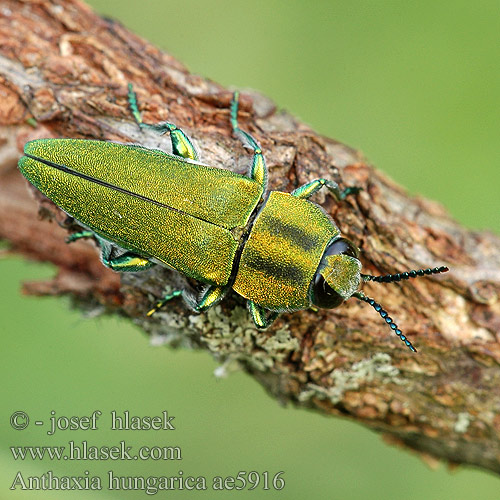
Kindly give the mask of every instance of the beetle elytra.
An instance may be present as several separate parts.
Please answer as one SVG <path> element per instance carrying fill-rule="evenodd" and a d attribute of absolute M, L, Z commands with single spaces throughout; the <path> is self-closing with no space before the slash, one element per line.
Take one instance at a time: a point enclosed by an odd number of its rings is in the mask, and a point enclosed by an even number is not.
<path fill-rule="evenodd" d="M 414 347 L 380 305 L 357 289 L 363 281 L 391 282 L 448 271 L 446 266 L 382 276 L 362 275 L 358 249 L 342 236 L 333 221 L 319 206 L 308 199 L 325 186 L 338 202 L 358 192 L 360 188 L 350 187 L 341 190 L 335 182 L 327 179 L 315 179 L 289 193 L 267 190 L 267 169 L 262 151 L 255 139 L 238 126 L 238 93 L 234 94 L 230 111 L 232 130 L 252 152 L 251 165 L 247 176 L 200 163 L 192 142 L 183 131 L 171 123 L 151 124 L 144 123 L 139 112 L 135 93 L 129 84 L 129 104 L 137 125 L 170 135 L 172 153 L 140 146 L 81 139 L 39 139 L 26 143 L 19 167 L 24 176 L 59 207 L 80 223 L 86 230 L 70 235 L 68 241 L 93 237 L 100 246 L 102 263 L 116 271 L 138 272 L 157 264 L 171 268 L 206 285 L 197 298 L 190 290 L 177 290 L 162 298 L 148 314 L 152 314 L 169 300 L 180 296 L 198 313 L 215 305 L 232 289 L 246 299 L 252 319 L 258 328 L 268 328 L 280 312 L 301 310 L 311 307 L 334 308 L 352 296 L 369 303 L 407 346 L 414 352 Z"/>

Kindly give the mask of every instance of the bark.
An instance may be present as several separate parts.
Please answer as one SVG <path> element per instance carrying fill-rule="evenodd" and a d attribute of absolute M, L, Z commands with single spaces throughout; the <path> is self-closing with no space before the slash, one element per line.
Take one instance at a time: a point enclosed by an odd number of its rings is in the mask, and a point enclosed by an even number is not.
<path fill-rule="evenodd" d="M 95 246 L 91 242 L 64 243 L 69 223 L 57 208 L 29 187 L 15 167 L 25 141 L 40 137 L 78 137 L 142 143 L 146 146 L 168 148 L 168 138 L 140 132 L 132 120 L 126 102 L 127 82 L 134 83 L 146 122 L 169 120 L 184 128 L 199 146 L 204 162 L 245 173 L 249 157 L 238 140 L 232 137 L 228 116 L 231 91 L 189 72 L 183 65 L 109 19 L 101 19 L 79 0 L 3 0 L 0 12 L 0 191 L 0 237 L 9 242 L 12 251 L 42 261 L 50 261 L 58 267 L 57 276 L 50 282 L 25 284 L 25 292 L 36 294 L 72 295 L 81 308 L 100 308 L 129 317 L 152 335 L 153 341 L 209 349 L 222 363 L 222 371 L 238 363 L 259 380 L 276 399 L 330 414 L 350 417 L 386 435 L 391 440 L 430 456 L 500 472 L 500 238 L 488 233 L 468 231 L 452 220 L 438 203 L 412 197 L 374 168 L 355 150 L 318 134 L 258 94 L 244 93 L 240 115 L 241 126 L 256 136 L 266 154 L 272 189 L 288 191 L 316 177 L 334 178 L 341 186 L 358 185 L 365 190 L 340 205 L 321 193 L 315 197 L 339 225 L 342 232 L 360 248 L 364 273 L 381 274 L 442 265 L 450 266 L 449 274 L 393 284 L 367 283 L 363 291 L 381 303 L 420 351 L 416 355 L 407 350 L 369 306 L 353 299 L 336 310 L 285 314 L 267 332 L 257 332 L 252 326 L 242 300 L 234 295 L 206 314 L 196 315 L 177 300 L 151 318 L 144 316 L 152 301 L 183 279 L 159 266 L 147 272 L 120 276 L 101 265 Z"/>

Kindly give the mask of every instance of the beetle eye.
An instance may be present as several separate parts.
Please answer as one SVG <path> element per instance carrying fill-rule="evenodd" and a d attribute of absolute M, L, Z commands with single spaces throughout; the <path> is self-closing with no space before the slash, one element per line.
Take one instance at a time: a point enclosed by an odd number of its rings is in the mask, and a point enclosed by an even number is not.
<path fill-rule="evenodd" d="M 358 259 L 359 252 L 357 248 L 348 240 L 344 238 L 338 238 L 329 245 L 325 251 L 320 265 L 313 279 L 312 286 L 312 300 L 314 305 L 321 308 L 328 309 L 337 307 L 343 303 L 345 299 L 334 289 L 327 282 L 322 272 L 325 268 L 328 256 L 344 255 Z"/>
<path fill-rule="evenodd" d="M 326 250 L 324 256 L 325 257 L 329 255 L 347 255 L 354 258 L 358 258 L 359 254 L 358 250 L 348 239 L 344 238 L 339 238 L 333 242 Z"/>
<path fill-rule="evenodd" d="M 326 281 L 321 273 L 318 271 L 315 276 L 313 280 L 313 304 L 320 308 L 327 309 L 331 309 L 337 307 L 342 304 L 344 300 Z"/>

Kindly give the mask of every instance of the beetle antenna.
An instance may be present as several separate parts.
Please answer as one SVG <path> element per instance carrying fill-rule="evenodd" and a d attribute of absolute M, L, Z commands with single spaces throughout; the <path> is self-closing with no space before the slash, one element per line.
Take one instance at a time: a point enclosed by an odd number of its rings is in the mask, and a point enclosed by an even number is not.
<path fill-rule="evenodd" d="M 379 303 L 368 297 L 361 292 L 357 292 L 352 295 L 360 300 L 368 303 L 375 309 L 388 325 L 394 332 L 406 345 L 412 352 L 417 352 L 412 344 L 402 332 L 398 327 L 396 323 L 394 323 L 392 319 Z"/>
<path fill-rule="evenodd" d="M 384 283 L 397 282 L 403 280 L 407 280 L 411 278 L 422 277 L 420 276 L 443 273 L 449 271 L 449 268 L 445 266 L 440 266 L 442 267 L 428 268 L 429 269 L 412 270 L 401 273 L 383 275 L 377 276 L 361 274 L 362 279 L 365 281 L 383 282 Z"/>

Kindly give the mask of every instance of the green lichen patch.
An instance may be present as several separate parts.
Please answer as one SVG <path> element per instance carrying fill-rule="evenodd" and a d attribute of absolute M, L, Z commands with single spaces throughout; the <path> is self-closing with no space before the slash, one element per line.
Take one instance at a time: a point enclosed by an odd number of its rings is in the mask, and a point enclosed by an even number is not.
<path fill-rule="evenodd" d="M 353 364 L 349 369 L 334 369 L 330 375 L 332 383 L 330 387 L 322 387 L 315 384 L 307 384 L 306 389 L 300 393 L 299 400 L 303 402 L 315 398 L 323 400 L 330 400 L 334 405 L 341 401 L 345 392 L 348 391 L 358 390 L 365 384 L 376 380 L 385 383 L 389 383 L 404 384 L 403 380 L 399 376 L 399 369 L 391 364 L 391 358 L 388 354 L 382 353 L 376 353 L 371 357 Z"/>
<path fill-rule="evenodd" d="M 249 313 L 245 308 L 237 306 L 232 309 L 229 316 L 224 315 L 221 306 L 217 306 L 200 315 L 189 316 L 190 328 L 196 330 L 202 341 L 219 359 L 229 359 L 241 361 L 260 371 L 265 371 L 271 368 L 277 363 L 281 362 L 293 351 L 298 348 L 298 340 L 292 337 L 286 325 L 277 331 L 263 332 L 257 330 L 251 320 Z"/>
<path fill-rule="evenodd" d="M 470 424 L 473 419 L 472 415 L 466 412 L 462 412 L 457 415 L 457 420 L 454 426 L 454 431 L 458 433 L 462 434 L 466 432 Z"/>

